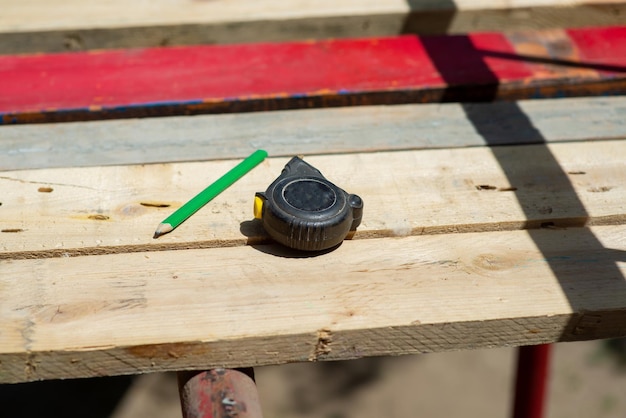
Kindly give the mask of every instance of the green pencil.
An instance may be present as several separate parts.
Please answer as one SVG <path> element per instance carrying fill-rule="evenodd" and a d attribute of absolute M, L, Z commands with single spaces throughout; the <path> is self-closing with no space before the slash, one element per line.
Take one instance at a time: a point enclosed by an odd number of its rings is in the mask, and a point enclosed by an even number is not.
<path fill-rule="evenodd" d="M 159 224 L 152 238 L 156 238 L 172 231 L 201 208 L 255 167 L 267 157 L 267 152 L 263 150 L 257 150 L 213 183 L 190 200 Z"/>

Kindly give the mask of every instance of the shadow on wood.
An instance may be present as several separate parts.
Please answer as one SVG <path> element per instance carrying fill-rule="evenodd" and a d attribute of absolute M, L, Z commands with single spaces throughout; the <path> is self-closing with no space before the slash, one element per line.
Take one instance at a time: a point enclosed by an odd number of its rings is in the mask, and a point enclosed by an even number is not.
<path fill-rule="evenodd" d="M 577 313 L 563 331 L 560 340 L 565 341 L 573 339 L 594 339 L 597 322 L 593 317 L 585 315 L 585 311 L 591 307 L 581 303 L 578 295 L 571 292 L 568 283 L 571 273 L 572 263 L 584 262 L 585 254 L 578 260 L 572 260 L 565 257 L 548 256 L 555 248 L 554 238 L 563 239 L 563 246 L 571 240 L 571 234 L 561 234 L 561 229 L 575 226 L 585 227 L 588 215 L 569 178 L 570 174 L 564 171 L 548 146 L 541 132 L 534 127 L 529 119 L 515 102 L 501 102 L 495 115 L 493 110 L 484 113 L 484 108 L 467 103 L 462 105 L 468 119 L 487 143 L 513 188 L 520 206 L 529 218 L 538 207 L 544 207 L 548 210 L 553 211 L 564 204 L 580 215 L 578 219 L 562 224 L 550 222 L 538 226 L 554 230 L 554 237 L 548 242 L 544 231 L 537 230 L 535 225 L 529 225 L 528 233 L 537 247 L 544 255 L 570 304 L 573 311 Z M 529 142 L 545 145 L 533 148 L 532 155 L 519 156 L 517 160 L 511 148 L 504 146 L 492 146 L 501 143 L 501 139 L 494 135 L 492 130 L 487 128 L 500 111 L 509 115 L 516 114 L 517 124 L 527 132 L 534 132 L 534 137 Z M 482 80 L 483 86 L 478 95 L 472 97 L 476 100 L 492 101 L 497 99 L 500 85 L 500 81 L 485 60 L 487 53 L 476 48 L 468 36 L 459 35 L 454 38 L 459 48 L 473 52 L 465 55 L 466 67 L 475 73 L 475 77 Z M 600 256 L 609 259 L 595 273 L 615 280 L 616 285 L 623 291 L 626 287 L 626 281 L 616 262 L 624 260 L 624 252 L 606 249 L 589 228 L 580 228 L 576 232 L 578 242 L 583 242 L 592 247 L 590 257 Z M 437 38 L 423 38 L 423 44 L 433 63 L 450 88 L 442 94 L 441 101 L 458 100 L 458 89 L 454 88 L 459 75 L 452 64 L 456 57 L 440 47 Z M 542 197 L 535 196 L 531 199 L 524 192 L 524 188 L 534 187 L 521 178 L 524 173 L 535 171 L 540 162 L 545 169 L 536 173 L 535 183 L 549 183 L 554 191 Z M 585 68 L 584 62 L 577 65 Z M 575 65 L 567 61 L 568 66 Z"/>

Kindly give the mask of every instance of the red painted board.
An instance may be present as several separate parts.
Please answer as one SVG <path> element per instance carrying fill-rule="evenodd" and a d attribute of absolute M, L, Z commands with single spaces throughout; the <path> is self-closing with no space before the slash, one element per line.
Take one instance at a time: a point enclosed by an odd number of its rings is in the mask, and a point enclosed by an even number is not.
<path fill-rule="evenodd" d="M 509 34 L 483 33 L 464 35 L 424 37 L 410 35 L 382 38 L 210 46 L 173 47 L 12 56 L 0 56 L 0 123 L 38 122 L 146 116 L 264 110 L 304 107 L 442 101 L 469 101 L 625 93 L 626 89 L 626 27 L 609 28 L 518 32 Z"/>
<path fill-rule="evenodd" d="M 593 30 L 568 30 L 567 33 L 576 49 L 579 53 L 578 58 L 581 61 L 593 64 L 603 64 L 596 68 L 604 75 L 611 76 L 614 71 L 609 67 L 614 66 L 624 66 L 626 63 L 626 28 L 622 27 L 606 27 Z M 603 68 L 604 64 L 607 68 Z"/>

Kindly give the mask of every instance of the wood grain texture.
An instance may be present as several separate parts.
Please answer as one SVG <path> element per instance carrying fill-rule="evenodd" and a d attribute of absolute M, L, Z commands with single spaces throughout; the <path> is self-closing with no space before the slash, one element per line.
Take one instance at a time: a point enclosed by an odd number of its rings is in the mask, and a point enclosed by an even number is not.
<path fill-rule="evenodd" d="M 39 124 L 4 126 L 0 130 L 0 171 L 58 167 L 115 165 L 242 158 L 258 148 L 264 148 L 274 157 L 282 156 L 399 150 L 480 146 L 486 142 L 468 119 L 466 109 L 474 115 L 490 115 L 482 118 L 481 132 L 494 139 L 490 143 L 505 145 L 531 143 L 537 141 L 537 131 L 548 142 L 626 138 L 626 97 L 615 97 L 532 100 L 518 101 L 517 105 L 524 115 L 501 103 L 461 104 L 457 103 L 354 107 L 199 116 L 82 122 L 67 124 Z"/>
<path fill-rule="evenodd" d="M 0 383 L 201 368 L 248 366 L 604 338 L 626 336 L 626 174 L 623 161 L 626 149 L 624 138 L 624 102 L 620 98 L 539 103 L 386 107 L 264 114 L 12 128 L 0 131 L 0 324 Z M 625 86 L 624 27 L 592 30 L 557 30 L 433 38 L 406 37 L 382 39 L 92 52 L 47 56 L 0 57 L 0 100 L 3 122 L 71 120 L 74 114 L 92 117 L 142 116 L 213 111 L 226 103 L 234 111 L 314 106 L 427 101 L 418 86 L 435 85 L 429 100 L 463 100 L 506 98 L 522 90 L 529 97 L 619 93 Z M 4 7 L 0 19 L 0 53 L 337 37 L 408 33 L 452 33 L 463 30 L 622 23 L 626 5 L 612 1 L 389 1 L 252 2 L 171 0 L 138 3 L 67 1 L 63 5 L 28 0 Z M 304 256 L 270 244 L 251 214 L 251 197 L 275 179 L 289 155 L 301 153 L 333 181 L 365 199 L 365 219 L 355 237 L 329 253 Z M 263 146 L 277 153 L 171 234 L 153 241 L 154 227 L 168 214 L 236 163 L 234 159 Z M 547 140 L 549 145 L 510 145 Z M 367 61 L 354 58 L 360 53 L 371 54 Z M 485 142 L 511 146 L 484 148 Z"/>
<path fill-rule="evenodd" d="M 60 2 L 48 2 L 41 0 L 25 0 L 6 4 L 0 17 L 0 53 L 11 53 L 170 45 L 264 41 L 281 41 L 297 39 L 395 35 L 408 32 L 427 33 L 458 33 L 482 30 L 499 30 L 610 25 L 623 23 L 624 3 L 618 0 L 519 0 L 515 1 L 495 0 L 483 1 L 461 0 L 390 0 L 383 2 L 371 0 L 364 1 L 348 0 L 296 1 L 286 2 L 278 0 L 243 1 L 214 0 L 210 1 L 178 0 L 163 0 L 128 3 L 121 0 L 112 0 L 104 2 L 72 0 Z"/>
<path fill-rule="evenodd" d="M 626 335 L 626 226 L 619 226 L 535 231 L 532 239 L 526 231 L 515 231 L 347 241 L 335 251 L 318 257 L 298 258 L 267 245 L 205 250 L 169 251 L 37 260 L 0 260 L 0 382 L 11 382 L 199 368 L 228 367 L 356 358 L 372 355 L 393 355 L 485 347 L 509 346 Z M 600 248 L 586 239 L 591 232 L 603 244 Z M 542 252 L 535 246 L 542 242 Z"/>
<path fill-rule="evenodd" d="M 433 37 L 402 36 L 398 37 L 260 44 L 206 46 L 120 50 L 76 53 L 0 56 L 0 123 L 26 123 L 270 110 L 317 107 L 457 101 L 465 102 L 617 94 L 626 92 L 626 27 L 554 30 L 540 32 L 490 33 Z"/>
<path fill-rule="evenodd" d="M 544 145 L 498 147 L 497 161 L 488 147 L 315 156 L 305 158 L 332 181 L 365 200 L 365 215 L 356 237 L 361 238 L 537 228 L 543 224 L 557 227 L 623 223 L 625 219 L 626 181 L 623 158 L 626 153 L 626 140 L 555 144 L 547 145 L 556 160 L 542 151 Z M 264 190 L 279 174 L 288 158 L 270 158 L 174 231 L 158 240 L 151 239 L 156 225 L 175 209 L 235 165 L 236 161 L 229 161 L 12 171 L 1 174 L 0 259 L 59 257 L 137 251 L 234 246 L 265 240 L 264 232 L 252 220 L 252 199 L 255 192 Z M 516 174 L 517 184 L 510 184 L 501 166 Z"/>

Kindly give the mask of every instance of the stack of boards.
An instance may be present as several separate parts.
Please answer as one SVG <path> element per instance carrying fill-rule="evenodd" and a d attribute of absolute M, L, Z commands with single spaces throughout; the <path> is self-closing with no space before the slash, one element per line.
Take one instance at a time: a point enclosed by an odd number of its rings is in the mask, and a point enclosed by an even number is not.
<path fill-rule="evenodd" d="M 30 0 L 3 6 L 0 21 L 0 383 L 201 368 L 249 366 L 605 338 L 626 335 L 626 98 L 626 25 L 626 2 L 583 0 L 301 1 L 158 0 L 130 5 L 127 1 Z M 364 198 L 364 220 L 353 238 L 326 254 L 299 254 L 273 244 L 252 217 L 253 193 L 265 190 L 291 156 L 300 154 L 336 184 Z M 154 241 L 154 228 L 169 214 L 257 148 L 267 149 L 271 157 L 174 231 Z"/>

